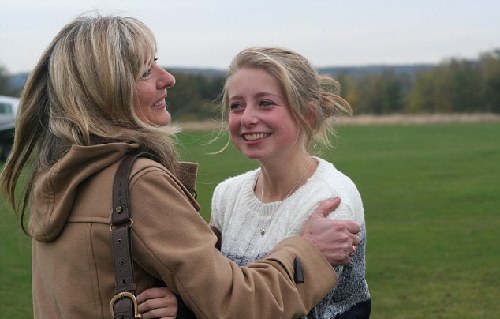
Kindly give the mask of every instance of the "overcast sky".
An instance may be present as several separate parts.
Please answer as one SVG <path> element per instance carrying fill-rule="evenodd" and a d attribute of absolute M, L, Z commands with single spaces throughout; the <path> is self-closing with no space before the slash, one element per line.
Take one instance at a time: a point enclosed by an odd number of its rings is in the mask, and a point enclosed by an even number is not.
<path fill-rule="evenodd" d="M 226 68 L 234 54 L 246 47 L 256 45 L 276 45 L 290 48 L 303 54 L 317 66 L 353 66 L 389 64 L 437 63 L 447 58 L 477 58 L 479 53 L 500 48 L 500 1 L 496 0 L 365 0 L 298 0 L 128 0 L 0 0 L 0 63 L 11 73 L 30 71 L 57 32 L 68 22 L 81 13 L 96 10 L 104 14 L 114 14 L 134 16 L 147 24 L 157 36 L 159 63 L 164 66 L 201 67 Z"/>

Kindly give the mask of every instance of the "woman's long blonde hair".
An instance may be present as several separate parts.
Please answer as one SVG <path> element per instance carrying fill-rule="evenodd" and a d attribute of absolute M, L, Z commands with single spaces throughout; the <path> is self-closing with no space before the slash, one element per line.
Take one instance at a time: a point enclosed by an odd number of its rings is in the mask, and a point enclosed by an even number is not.
<path fill-rule="evenodd" d="M 137 97 L 136 83 L 143 71 L 153 63 L 156 51 L 156 40 L 149 28 L 135 18 L 114 16 L 103 16 L 96 14 L 76 18 L 59 32 L 43 54 L 28 80 L 22 93 L 16 122 L 14 143 L 10 156 L 0 177 L 0 185 L 22 221 L 36 176 L 49 168 L 68 151 L 71 145 L 91 145 L 114 142 L 139 143 L 141 148 L 155 154 L 163 164 L 175 174 L 176 170 L 177 156 L 173 138 L 175 129 L 154 127 L 140 121 L 133 111 L 134 102 Z M 29 178 L 23 190 L 22 199 L 16 204 L 16 190 L 22 170 L 30 165 Z"/>

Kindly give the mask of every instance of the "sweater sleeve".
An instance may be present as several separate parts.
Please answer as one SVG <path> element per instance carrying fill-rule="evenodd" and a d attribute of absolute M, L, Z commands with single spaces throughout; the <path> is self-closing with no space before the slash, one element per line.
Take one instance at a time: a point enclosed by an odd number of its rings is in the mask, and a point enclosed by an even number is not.
<path fill-rule="evenodd" d="M 134 221 L 132 229 L 132 242 L 135 260 L 147 272 L 162 279 L 174 292 L 179 294 L 187 305 L 200 318 L 297 318 L 303 316 L 326 295 L 336 282 L 336 275 L 326 260 L 316 248 L 303 238 L 295 237 L 283 241 L 263 260 L 254 262 L 245 267 L 239 267 L 233 262 L 227 259 L 214 247 L 217 238 L 193 206 L 177 181 L 168 172 L 157 167 L 149 167 L 135 174 L 131 184 L 131 198 Z M 294 269 L 293 264 L 296 257 L 300 258 L 305 278 L 304 283 L 296 284 L 293 279 Z"/>
<path fill-rule="evenodd" d="M 216 228 L 220 231 L 222 231 L 222 221 L 223 217 L 220 210 L 222 197 L 221 194 L 221 190 L 222 184 L 220 184 L 215 187 L 212 197 L 211 204 L 211 216 L 210 223 L 212 226 Z"/>

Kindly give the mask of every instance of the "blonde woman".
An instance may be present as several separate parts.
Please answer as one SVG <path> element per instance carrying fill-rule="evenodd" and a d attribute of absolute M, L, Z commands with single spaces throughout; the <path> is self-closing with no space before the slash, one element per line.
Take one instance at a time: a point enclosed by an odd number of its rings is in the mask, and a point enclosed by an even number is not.
<path fill-rule="evenodd" d="M 342 199 L 339 208 L 328 217 L 334 220 L 349 219 L 361 224 L 360 243 L 348 265 L 335 267 L 340 279 L 337 286 L 308 314 L 307 318 L 369 318 L 371 305 L 370 296 L 365 276 L 365 255 L 366 233 L 363 204 L 359 193 L 354 183 L 331 163 L 311 154 L 310 150 L 315 143 L 321 143 L 328 146 L 331 129 L 331 119 L 341 113 L 352 113 L 349 104 L 338 95 L 338 83 L 331 77 L 318 75 L 306 58 L 291 50 L 272 47 L 247 48 L 237 54 L 231 64 L 222 97 L 223 113 L 227 116 L 230 138 L 238 150 L 248 158 L 258 160 L 260 168 L 226 180 L 216 187 L 212 201 L 212 225 L 222 233 L 222 253 L 242 266 L 263 257 L 282 240 L 299 234 L 305 222 L 319 202 L 335 194 Z"/>

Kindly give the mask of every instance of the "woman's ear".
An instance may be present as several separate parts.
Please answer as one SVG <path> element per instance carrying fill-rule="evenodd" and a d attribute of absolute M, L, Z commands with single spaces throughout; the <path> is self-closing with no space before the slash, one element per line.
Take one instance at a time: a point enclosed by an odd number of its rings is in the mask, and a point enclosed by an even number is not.
<path fill-rule="evenodd" d="M 309 125 L 309 126 L 314 127 L 314 125 L 316 121 L 317 116 L 316 112 L 316 106 L 315 102 L 311 101 L 307 103 L 307 111 L 306 109 L 305 119 Z"/>

